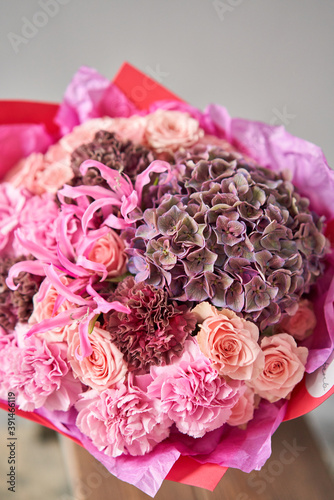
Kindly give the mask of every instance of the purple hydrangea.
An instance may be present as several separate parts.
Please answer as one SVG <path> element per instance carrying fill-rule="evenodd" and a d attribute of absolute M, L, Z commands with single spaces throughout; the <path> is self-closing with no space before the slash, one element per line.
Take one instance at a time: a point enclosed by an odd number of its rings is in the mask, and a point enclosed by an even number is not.
<path fill-rule="evenodd" d="M 210 300 L 216 307 L 227 307 L 260 324 L 262 329 L 271 324 L 278 322 L 282 313 L 294 314 L 302 294 L 307 292 L 323 270 L 322 259 L 326 252 L 326 239 L 322 232 L 324 220 L 308 209 L 309 202 L 299 194 L 285 173 L 276 173 L 245 160 L 239 155 L 215 147 L 195 163 L 192 154 L 180 159 L 184 167 L 184 179 L 178 178 L 178 189 L 163 195 L 156 207 L 145 211 L 132 244 L 131 270 L 136 273 L 136 281 L 143 281 L 157 287 L 167 287 L 175 299 L 182 301 L 197 301 Z"/>

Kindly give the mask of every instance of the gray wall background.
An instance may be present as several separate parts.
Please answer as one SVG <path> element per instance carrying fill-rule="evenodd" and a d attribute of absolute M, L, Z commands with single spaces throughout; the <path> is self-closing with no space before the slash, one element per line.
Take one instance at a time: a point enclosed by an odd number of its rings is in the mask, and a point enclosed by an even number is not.
<path fill-rule="evenodd" d="M 59 102 L 72 75 L 82 65 L 92 66 L 111 80 L 123 61 L 128 61 L 155 78 L 193 105 L 203 108 L 211 101 L 226 106 L 232 116 L 246 118 L 284 125 L 289 132 L 315 143 L 322 148 L 330 164 L 334 166 L 333 120 L 334 116 L 334 0 L 328 0 L 178 0 L 0 0 L 0 99 L 33 99 Z M 334 409 L 333 398 L 312 413 L 309 418 L 321 441 L 325 456 L 333 467 L 334 461 L 334 444 L 332 417 Z"/>
<path fill-rule="evenodd" d="M 317 144 L 322 147 L 330 163 L 334 164 L 333 122 L 334 112 L 334 0 L 328 0 L 110 0 L 0 0 L 0 98 L 20 98 L 59 101 L 70 78 L 80 65 L 92 66 L 111 79 L 123 61 L 127 60 L 153 76 L 158 76 L 163 84 L 194 105 L 202 108 L 212 101 L 226 106 L 231 115 L 285 125 L 290 132 Z M 30 22 L 38 27 L 28 27 Z"/>

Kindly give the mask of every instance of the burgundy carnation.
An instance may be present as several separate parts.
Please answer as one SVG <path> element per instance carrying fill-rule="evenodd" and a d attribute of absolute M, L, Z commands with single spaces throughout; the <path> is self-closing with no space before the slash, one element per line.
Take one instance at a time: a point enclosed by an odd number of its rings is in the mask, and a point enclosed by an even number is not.
<path fill-rule="evenodd" d="M 128 306 L 131 310 L 130 314 L 121 313 L 116 311 L 112 311 L 106 315 L 104 328 L 110 332 L 112 341 L 124 355 L 130 371 L 143 369 L 147 372 L 151 365 L 168 365 L 174 355 L 180 356 L 183 350 L 185 340 L 195 327 L 196 321 L 195 317 L 186 305 L 177 305 L 175 301 L 171 300 L 165 291 L 143 283 L 136 284 L 133 277 L 129 277 L 118 285 L 112 300 L 117 300 Z"/>
<path fill-rule="evenodd" d="M 13 291 L 8 288 L 5 281 L 8 275 L 9 269 L 16 263 L 33 257 L 20 256 L 16 258 L 0 258 L 0 323 L 2 327 L 9 331 L 14 329 L 17 322 L 27 322 L 33 310 L 33 297 L 38 291 L 43 278 L 30 274 L 26 272 L 21 272 L 15 280 L 15 284 L 20 285 L 18 289 Z"/>
<path fill-rule="evenodd" d="M 102 130 L 95 134 L 94 140 L 88 143 L 83 144 L 73 151 L 71 157 L 71 167 L 74 173 L 74 177 L 69 184 L 76 185 L 84 184 L 89 185 L 101 185 L 108 189 L 108 186 L 97 170 L 93 168 L 88 169 L 86 174 L 82 176 L 79 169 L 82 162 L 89 159 L 98 161 L 111 168 L 125 173 L 131 180 L 135 180 L 138 174 L 145 170 L 148 166 L 155 158 L 154 153 L 140 144 L 135 144 L 130 140 L 123 141 L 118 139 L 115 133 Z"/>

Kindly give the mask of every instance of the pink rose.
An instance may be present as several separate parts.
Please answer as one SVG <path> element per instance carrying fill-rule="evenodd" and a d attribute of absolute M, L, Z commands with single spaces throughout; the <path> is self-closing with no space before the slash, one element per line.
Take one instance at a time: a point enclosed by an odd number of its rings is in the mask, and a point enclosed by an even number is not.
<path fill-rule="evenodd" d="M 88 258 L 92 261 L 104 265 L 108 273 L 109 277 L 119 276 L 125 273 L 126 269 L 127 259 L 125 252 L 125 246 L 123 241 L 114 230 L 109 230 L 111 231 L 96 241 L 91 249 Z"/>
<path fill-rule="evenodd" d="M 312 334 L 317 322 L 314 312 L 312 303 L 306 299 L 302 299 L 299 303 L 297 312 L 292 316 L 287 316 L 282 319 L 278 326 L 280 331 L 289 333 L 291 335 L 296 339 L 300 341 L 304 340 L 306 338 Z"/>
<path fill-rule="evenodd" d="M 170 419 L 175 423 L 179 431 L 196 438 L 201 437 L 206 433 L 222 426 L 231 415 L 231 409 L 236 403 L 239 396 L 237 391 L 239 387 L 239 382 L 227 383 L 210 364 L 209 360 L 202 355 L 195 341 L 190 340 L 185 343 L 185 351 L 180 359 L 172 365 L 161 367 L 151 367 L 151 375 L 154 380 L 148 387 L 148 394 L 161 400 L 161 411 L 167 414 Z"/>
<path fill-rule="evenodd" d="M 308 349 L 305 347 L 298 347 L 295 341 L 291 335 L 284 333 L 276 334 L 271 337 L 264 337 L 261 342 L 261 347 L 265 357 L 265 365 L 261 374 L 255 379 L 247 384 L 254 388 L 255 393 L 271 402 L 274 402 L 282 398 L 288 398 L 291 392 L 296 385 L 303 377 L 308 354 Z"/>
<path fill-rule="evenodd" d="M 192 146 L 202 137 L 204 133 L 202 129 L 200 129 L 198 121 L 191 117 L 186 113 L 178 111 L 159 110 L 146 116 L 147 122 L 144 138 L 148 146 L 159 152 L 170 150 L 174 151 L 182 147 L 185 148 Z"/>
<path fill-rule="evenodd" d="M 243 426 L 253 418 L 254 413 L 255 403 L 254 390 L 246 386 L 244 386 L 239 389 L 240 397 L 237 402 L 232 408 L 232 412 L 230 416 L 227 421 L 228 424 L 232 426 Z"/>
<path fill-rule="evenodd" d="M 89 120 L 84 123 L 73 128 L 73 130 L 68 134 L 62 137 L 59 143 L 64 150 L 68 153 L 72 153 L 75 149 L 83 144 L 91 142 L 93 140 L 96 133 L 101 130 L 109 131 L 113 131 L 113 124 L 114 120 L 109 117 L 104 117 L 102 118 L 97 118 Z"/>
<path fill-rule="evenodd" d="M 35 243 L 42 248 L 56 254 L 57 252 L 57 228 L 56 221 L 60 210 L 54 200 L 54 196 L 49 193 L 45 193 L 40 196 L 33 196 L 27 200 L 25 205 L 20 212 L 19 217 L 19 231 L 18 233 L 23 240 Z M 29 255 L 30 251 L 16 237 L 13 244 L 16 255 Z"/>
<path fill-rule="evenodd" d="M 33 298 L 34 310 L 29 320 L 29 324 L 32 325 L 53 317 L 55 313 L 54 309 L 56 301 L 59 297 L 59 295 L 55 288 L 51 285 L 42 301 L 38 301 L 38 292 Z M 45 332 L 36 335 L 48 342 L 61 342 L 67 340 L 68 328 L 62 327 L 56 327 Z M 63 300 L 56 311 L 56 315 L 76 307 L 77 306 L 67 300 Z M 67 286 L 70 284 L 71 280 L 64 276 L 60 277 L 62 283 Z"/>
<path fill-rule="evenodd" d="M 20 161 L 14 169 L 14 175 L 12 174 L 6 179 L 16 187 L 26 187 L 32 193 L 36 195 L 40 195 L 46 192 L 54 194 L 73 177 L 73 172 L 70 166 L 70 155 L 58 145 L 50 146 L 49 152 L 44 155 L 41 153 L 33 153 Z"/>
<path fill-rule="evenodd" d="M 95 446 L 109 456 L 116 457 L 122 454 L 135 456 L 144 455 L 152 450 L 156 444 L 168 437 L 171 422 L 165 414 L 161 412 L 159 400 L 149 398 L 139 388 L 129 387 L 122 384 L 116 389 L 107 389 L 100 393 L 93 390 L 85 392 L 76 405 L 78 412 L 76 423 L 79 429 L 92 440 Z"/>
<path fill-rule="evenodd" d="M 192 312 L 196 314 L 198 319 L 202 322 L 199 333 L 196 337 L 200 348 L 204 355 L 212 361 L 213 366 L 221 375 L 228 376 L 233 379 L 242 380 L 250 380 L 256 377 L 262 371 L 264 364 L 264 357 L 258 344 L 259 333 L 259 329 L 253 322 L 244 320 L 228 309 L 224 309 L 220 311 L 206 302 L 204 302 L 195 307 Z"/>
<path fill-rule="evenodd" d="M 116 383 L 124 380 L 127 370 L 127 366 L 123 359 L 123 355 L 118 349 L 110 340 L 110 334 L 96 325 L 93 330 L 89 335 L 89 340 L 93 350 L 91 355 L 78 360 L 77 354 L 80 356 L 80 343 L 79 328 L 75 329 L 71 328 L 71 336 L 68 334 L 68 359 L 75 375 L 85 384 L 94 389 L 101 391 L 116 384 Z"/>
<path fill-rule="evenodd" d="M 127 118 L 114 118 L 113 122 L 107 131 L 114 132 L 122 141 L 129 140 L 137 144 L 142 144 L 144 140 L 144 135 L 146 124 L 146 117 L 136 116 L 137 115 Z"/>

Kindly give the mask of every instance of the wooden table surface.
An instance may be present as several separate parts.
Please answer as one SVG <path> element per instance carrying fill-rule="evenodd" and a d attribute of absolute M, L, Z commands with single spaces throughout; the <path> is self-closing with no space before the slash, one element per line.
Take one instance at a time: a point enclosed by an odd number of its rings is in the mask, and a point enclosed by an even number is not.
<path fill-rule="evenodd" d="M 261 470 L 247 474 L 235 469 L 229 469 L 213 492 L 200 488 L 185 485 L 165 480 L 154 500 L 318 500 L 331 500 L 334 496 L 334 482 L 322 459 L 319 449 L 309 428 L 304 418 L 299 418 L 288 422 L 283 423 L 273 437 L 273 454 Z M 63 447 L 68 466 L 73 492 L 75 500 L 147 500 L 151 498 L 136 488 L 115 478 L 85 450 L 68 439 L 63 437 Z"/>

